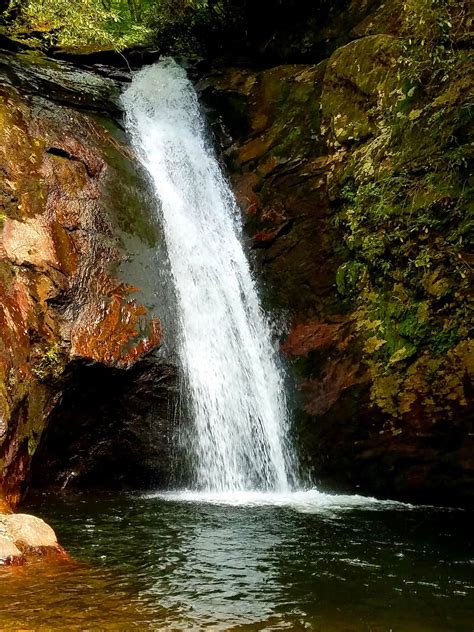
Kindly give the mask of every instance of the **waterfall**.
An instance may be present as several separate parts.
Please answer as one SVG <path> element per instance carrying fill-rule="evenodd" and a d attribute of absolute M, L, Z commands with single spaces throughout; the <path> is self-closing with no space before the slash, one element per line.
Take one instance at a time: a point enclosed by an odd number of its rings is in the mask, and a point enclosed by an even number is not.
<path fill-rule="evenodd" d="M 194 423 L 191 448 L 197 489 L 212 492 L 238 492 L 248 490 L 287 492 L 291 490 L 292 468 L 287 436 L 288 415 L 282 375 L 271 339 L 270 327 L 260 305 L 256 285 L 242 246 L 240 212 L 208 140 L 196 93 L 184 70 L 169 58 L 136 73 L 122 96 L 127 128 L 134 147 L 151 178 L 156 195 L 156 209 L 163 229 L 177 304 L 178 351 Z"/>

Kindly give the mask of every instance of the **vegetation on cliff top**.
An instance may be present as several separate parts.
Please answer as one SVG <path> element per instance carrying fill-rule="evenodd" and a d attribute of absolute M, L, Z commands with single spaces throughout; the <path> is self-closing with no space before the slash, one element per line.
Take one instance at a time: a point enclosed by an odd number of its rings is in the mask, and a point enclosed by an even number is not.
<path fill-rule="evenodd" d="M 149 0 L 80 0 L 80 2 L 71 2 L 67 0 L 12 0 L 3 15 L 7 34 L 15 38 L 37 46 L 56 46 L 70 48 L 105 47 L 120 48 L 145 43 L 149 35 L 146 25 L 146 17 L 153 3 Z"/>
<path fill-rule="evenodd" d="M 44 48 L 61 48 L 83 52 L 112 48 L 119 50 L 136 46 L 158 46 L 160 50 L 175 54 L 211 57 L 218 55 L 239 57 L 248 56 L 260 56 L 287 61 L 301 59 L 306 55 L 326 46 L 325 42 L 335 39 L 334 29 L 321 33 L 323 27 L 347 8 L 346 0 L 319 0 L 304 6 L 297 0 L 171 0 L 79 0 L 75 2 L 63 0 L 3 0 L 7 6 L 1 15 L 4 33 L 13 38 Z M 362 4 L 361 15 L 372 4 Z"/>
<path fill-rule="evenodd" d="M 136 45 L 150 44 L 157 41 L 170 48 L 175 41 L 178 49 L 184 50 L 196 45 L 194 33 L 202 24 L 211 28 L 214 21 L 225 15 L 229 20 L 231 1 L 197 0 L 160 0 L 156 3 L 152 0 L 81 0 L 77 3 L 66 0 L 10 0 L 8 8 L 4 11 L 3 18 L 9 34 L 32 44 L 70 48 L 99 47 L 111 47 L 119 49 Z"/>

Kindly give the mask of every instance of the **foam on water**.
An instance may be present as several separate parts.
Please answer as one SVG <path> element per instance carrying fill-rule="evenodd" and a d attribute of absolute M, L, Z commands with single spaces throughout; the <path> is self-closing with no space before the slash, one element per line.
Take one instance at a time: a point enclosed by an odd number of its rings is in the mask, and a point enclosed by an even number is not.
<path fill-rule="evenodd" d="M 413 505 L 389 500 L 381 500 L 371 497 L 356 495 L 330 494 L 321 492 L 314 488 L 314 489 L 283 493 L 278 493 L 255 491 L 242 491 L 214 493 L 210 492 L 198 492 L 191 490 L 184 490 L 148 493 L 144 495 L 145 498 L 166 500 L 175 502 L 196 503 L 205 503 L 217 505 L 224 505 L 238 507 L 261 507 L 270 506 L 290 508 L 301 513 L 317 513 L 329 510 L 341 510 L 359 508 L 375 510 L 382 509 L 410 509 Z"/>

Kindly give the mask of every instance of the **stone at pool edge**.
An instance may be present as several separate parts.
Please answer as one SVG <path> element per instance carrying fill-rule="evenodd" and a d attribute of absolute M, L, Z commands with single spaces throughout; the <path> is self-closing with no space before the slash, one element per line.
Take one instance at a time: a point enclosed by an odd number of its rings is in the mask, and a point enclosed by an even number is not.
<path fill-rule="evenodd" d="M 14 565 L 23 564 L 25 560 L 23 554 L 9 538 L 4 535 L 0 535 L 0 565 Z"/>
<path fill-rule="evenodd" d="M 22 564 L 40 558 L 53 559 L 62 558 L 67 559 L 67 554 L 58 542 L 54 530 L 45 522 L 41 519 L 28 514 L 0 514 L 0 565 L 13 565 Z"/>

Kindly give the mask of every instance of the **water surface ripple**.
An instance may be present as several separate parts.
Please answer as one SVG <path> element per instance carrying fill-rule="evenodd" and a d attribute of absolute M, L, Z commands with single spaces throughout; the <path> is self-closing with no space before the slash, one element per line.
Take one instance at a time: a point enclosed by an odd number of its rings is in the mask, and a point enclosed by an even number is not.
<path fill-rule="evenodd" d="M 79 496 L 39 497 L 26 509 L 43 515 L 53 525 L 77 564 L 0 570 L 0 630 L 274 630 L 442 632 L 471 631 L 473 618 L 472 538 L 468 512 L 371 502 L 348 505 L 344 501 L 308 506 L 276 505 L 268 503 L 232 504 L 167 498 L 123 495 L 94 497 Z"/>

